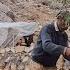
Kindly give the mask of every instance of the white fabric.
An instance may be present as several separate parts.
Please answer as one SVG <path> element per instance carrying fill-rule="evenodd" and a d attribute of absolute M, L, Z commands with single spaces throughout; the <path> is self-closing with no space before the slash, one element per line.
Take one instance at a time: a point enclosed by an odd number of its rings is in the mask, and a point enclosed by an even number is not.
<path fill-rule="evenodd" d="M 0 45 L 7 39 L 8 31 L 8 29 L 0 29 Z"/>
<path fill-rule="evenodd" d="M 7 22 L 1 22 L 0 25 L 0 47 L 2 43 L 8 38 L 8 34 L 9 28 L 11 28 L 13 33 L 14 34 L 18 34 L 20 36 L 26 36 L 34 33 L 38 28 L 38 24 L 35 22 L 11 22 L 13 23 Z"/>
<path fill-rule="evenodd" d="M 57 24 L 57 21 L 55 21 L 54 26 L 56 31 L 59 31 Z"/>
<path fill-rule="evenodd" d="M 38 28 L 38 26 L 36 22 L 28 22 L 30 23 L 26 22 L 16 22 L 10 23 L 6 22 L 4 23 L 0 23 L 0 28 L 2 29 L 7 28 L 11 28 L 18 31 L 20 34 L 23 34 L 23 36 L 29 35 L 34 33 Z"/>

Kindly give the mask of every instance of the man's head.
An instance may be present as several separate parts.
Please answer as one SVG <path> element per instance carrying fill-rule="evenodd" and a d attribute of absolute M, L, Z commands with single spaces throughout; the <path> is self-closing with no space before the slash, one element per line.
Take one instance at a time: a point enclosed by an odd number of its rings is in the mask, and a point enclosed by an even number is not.
<path fill-rule="evenodd" d="M 69 11 L 60 11 L 57 15 L 57 24 L 60 31 L 62 31 L 67 30 L 69 25 L 70 25 L 70 15 Z"/>

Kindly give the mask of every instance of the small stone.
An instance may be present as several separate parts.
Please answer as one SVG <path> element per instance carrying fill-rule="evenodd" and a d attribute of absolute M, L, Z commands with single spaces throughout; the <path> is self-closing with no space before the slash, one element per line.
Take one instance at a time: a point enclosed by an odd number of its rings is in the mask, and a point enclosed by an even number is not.
<path fill-rule="evenodd" d="M 9 62 L 9 61 L 11 58 L 12 57 L 8 57 L 5 61 L 5 62 Z"/>
<path fill-rule="evenodd" d="M 4 69 L 0 69 L 1 70 L 2 70 Z"/>
<path fill-rule="evenodd" d="M 6 55 L 4 54 L 3 52 L 2 56 Z"/>
<path fill-rule="evenodd" d="M 5 47 L 6 52 L 10 51 L 11 50 L 8 46 L 6 49 Z"/>
<path fill-rule="evenodd" d="M 28 56 L 26 57 L 21 61 L 24 62 L 25 62 L 29 60 L 29 57 Z"/>
<path fill-rule="evenodd" d="M 4 48 L 0 48 L 0 53 L 5 53 L 5 49 Z"/>
<path fill-rule="evenodd" d="M 17 70 L 16 67 L 16 66 L 13 62 L 11 65 L 11 70 Z"/>
<path fill-rule="evenodd" d="M 24 64 L 21 63 L 18 67 L 18 70 L 24 70 Z"/>
<path fill-rule="evenodd" d="M 11 70 L 11 68 L 8 64 L 4 69 L 5 70 Z"/>
<path fill-rule="evenodd" d="M 15 47 L 15 49 L 16 53 L 24 51 L 25 47 L 26 46 L 19 46 Z"/>
<path fill-rule="evenodd" d="M 15 52 L 15 47 L 11 47 L 11 50 L 14 54 Z"/>
<path fill-rule="evenodd" d="M 5 66 L 5 64 L 4 63 L 0 63 L 0 69 L 3 70 Z"/>

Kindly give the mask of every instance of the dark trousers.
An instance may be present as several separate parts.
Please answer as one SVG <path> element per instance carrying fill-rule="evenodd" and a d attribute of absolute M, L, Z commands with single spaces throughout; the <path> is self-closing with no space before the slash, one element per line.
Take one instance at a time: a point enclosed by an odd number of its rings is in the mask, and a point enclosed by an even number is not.
<path fill-rule="evenodd" d="M 24 36 L 25 44 L 26 42 L 26 44 L 28 48 L 33 41 L 33 33 L 32 35 L 26 36 Z"/>

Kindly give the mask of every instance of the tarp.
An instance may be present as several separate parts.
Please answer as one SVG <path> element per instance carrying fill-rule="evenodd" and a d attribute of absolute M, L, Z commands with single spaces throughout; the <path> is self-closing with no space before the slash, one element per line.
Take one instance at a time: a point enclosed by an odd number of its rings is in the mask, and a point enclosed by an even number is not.
<path fill-rule="evenodd" d="M 8 22 L 1 22 L 0 25 L 0 45 L 7 39 L 8 35 L 9 28 L 11 28 L 13 31 L 12 30 L 13 34 L 17 34 L 16 33 L 20 36 L 27 36 L 33 34 L 38 28 L 38 24 L 35 22 L 10 22 L 12 23 Z"/>

